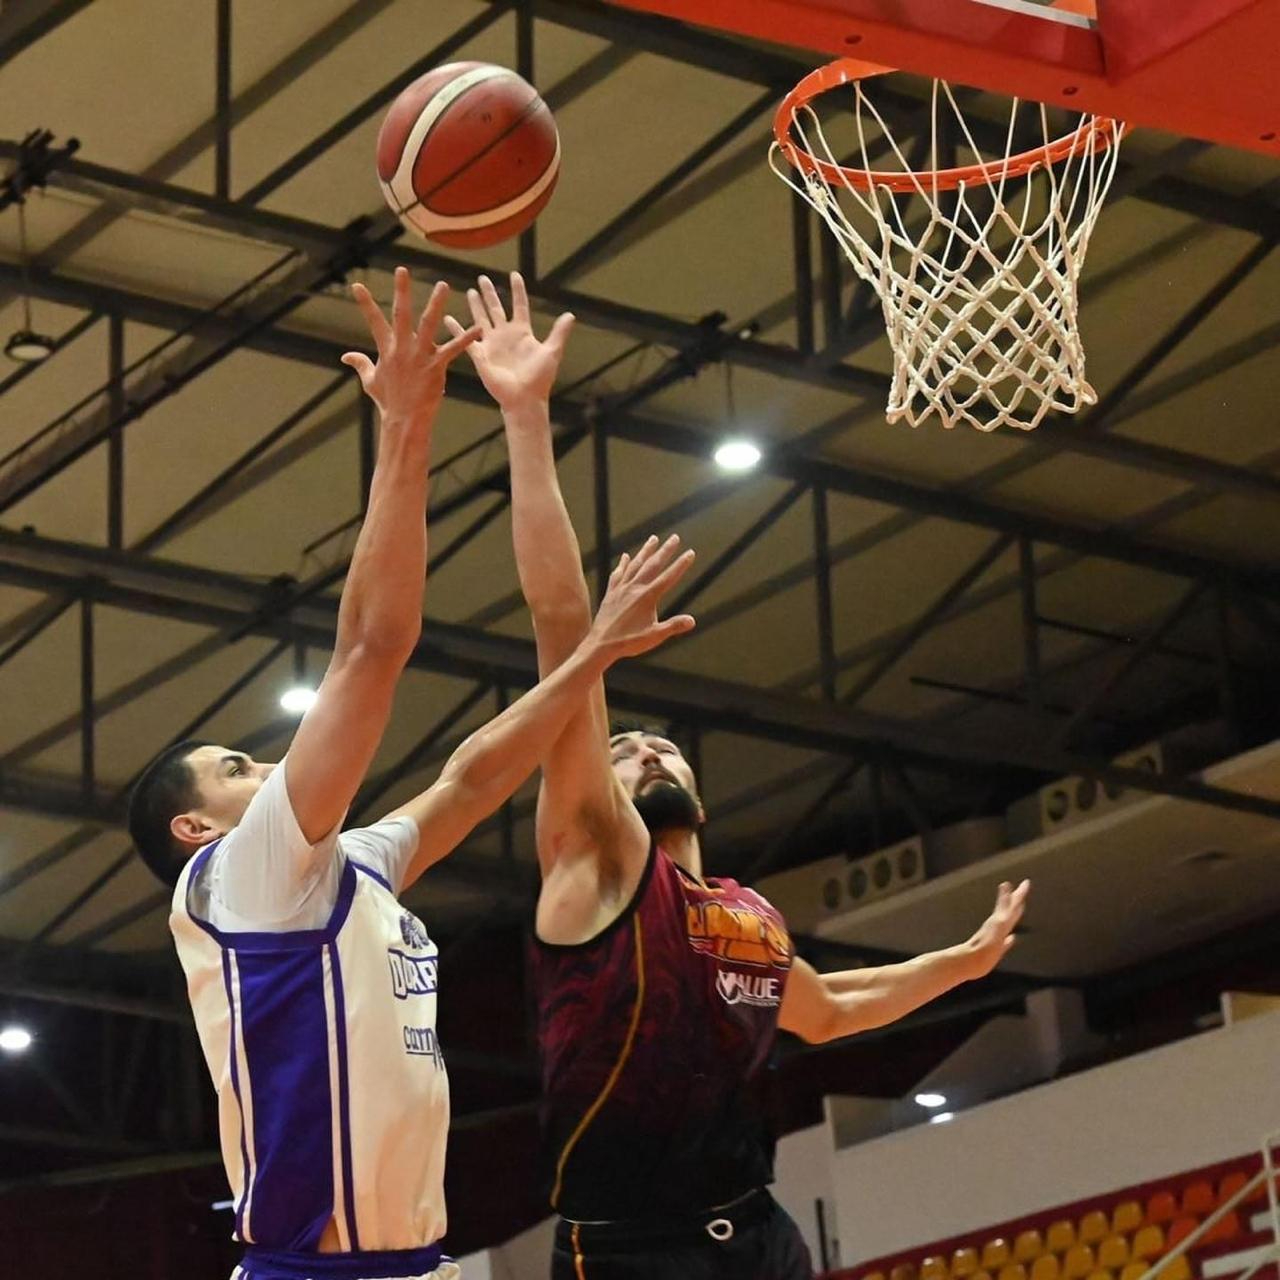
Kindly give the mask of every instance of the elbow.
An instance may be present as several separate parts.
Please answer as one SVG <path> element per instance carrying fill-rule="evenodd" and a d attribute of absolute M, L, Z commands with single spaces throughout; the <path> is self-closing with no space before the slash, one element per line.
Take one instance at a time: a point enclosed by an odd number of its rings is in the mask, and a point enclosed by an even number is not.
<path fill-rule="evenodd" d="M 420 615 L 415 615 L 412 619 L 392 627 L 362 627 L 354 638 L 349 648 L 349 656 L 354 659 L 380 663 L 394 663 L 403 668 L 412 656 L 421 638 L 422 630 L 422 620 Z"/>

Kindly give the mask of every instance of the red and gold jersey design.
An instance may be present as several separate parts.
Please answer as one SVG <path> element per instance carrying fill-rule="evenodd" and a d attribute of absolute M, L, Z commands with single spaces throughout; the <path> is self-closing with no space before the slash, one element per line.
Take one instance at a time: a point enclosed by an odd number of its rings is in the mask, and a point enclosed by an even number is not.
<path fill-rule="evenodd" d="M 584 1221 L 647 1217 L 722 1204 L 770 1180 L 772 1142 L 766 1131 L 761 1095 L 793 951 L 783 918 L 762 896 L 730 879 L 693 879 L 661 850 L 654 849 L 629 910 L 600 935 L 579 947 L 534 943 L 533 967 L 553 1205 L 563 1216 Z"/>

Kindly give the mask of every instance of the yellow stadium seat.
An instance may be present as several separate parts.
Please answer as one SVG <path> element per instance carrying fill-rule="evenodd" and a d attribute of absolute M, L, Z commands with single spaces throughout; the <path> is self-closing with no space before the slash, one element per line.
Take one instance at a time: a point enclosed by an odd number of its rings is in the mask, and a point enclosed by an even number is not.
<path fill-rule="evenodd" d="M 1076 1243 L 1075 1225 L 1067 1220 L 1061 1220 L 1053 1223 L 1048 1229 L 1046 1240 L 1046 1247 L 1049 1252 L 1060 1255 L 1065 1255 Z"/>
<path fill-rule="evenodd" d="M 948 1280 L 949 1268 L 946 1258 L 937 1255 L 924 1258 L 919 1269 L 919 1280 Z"/>
<path fill-rule="evenodd" d="M 1177 1200 L 1170 1191 L 1160 1191 L 1155 1193 L 1149 1198 L 1146 1210 L 1146 1220 L 1149 1225 L 1162 1225 L 1172 1222 L 1177 1216 Z"/>
<path fill-rule="evenodd" d="M 1120 1276 L 1120 1280 L 1142 1280 L 1142 1278 L 1150 1268 L 1151 1264 L 1145 1261 L 1139 1261 L 1135 1262 L 1130 1262 L 1123 1270 Z"/>
<path fill-rule="evenodd" d="M 1061 1265 L 1057 1256 L 1053 1254 L 1043 1254 L 1032 1263 L 1030 1275 L 1030 1280 L 1060 1280 Z"/>
<path fill-rule="evenodd" d="M 1077 1240 L 1079 1244 L 1096 1245 L 1106 1238 L 1110 1233 L 1110 1224 L 1107 1215 L 1101 1211 L 1095 1210 L 1086 1214 L 1080 1221 L 1077 1233 Z"/>
<path fill-rule="evenodd" d="M 1011 1249 L 1007 1241 L 1002 1238 L 996 1238 L 987 1242 L 983 1248 L 981 1258 L 981 1264 L 984 1269 L 991 1271 L 998 1271 L 1012 1261 Z"/>
<path fill-rule="evenodd" d="M 1181 1199 L 1181 1211 L 1184 1216 L 1204 1216 L 1216 1208 L 1217 1202 L 1213 1187 L 1206 1181 L 1197 1181 L 1190 1184 L 1184 1189 Z"/>
<path fill-rule="evenodd" d="M 1116 1206 L 1112 1214 L 1111 1223 L 1111 1231 L 1113 1235 L 1130 1236 L 1144 1224 L 1144 1214 L 1142 1205 L 1136 1201 L 1125 1201 Z"/>
<path fill-rule="evenodd" d="M 979 1268 L 979 1262 L 976 1250 L 972 1248 L 962 1248 L 956 1250 L 952 1256 L 950 1274 L 953 1280 L 964 1280 L 975 1275 Z"/>
<path fill-rule="evenodd" d="M 1085 1280 L 1095 1270 L 1096 1262 L 1093 1248 L 1086 1244 L 1078 1244 L 1067 1252 L 1064 1258 L 1061 1272 L 1062 1280 Z"/>
<path fill-rule="evenodd" d="M 901 1263 L 894 1266 L 890 1272 L 890 1280 L 917 1280 L 917 1274 L 915 1264 L 907 1263 Z"/>
<path fill-rule="evenodd" d="M 1135 1262 L 1153 1259 L 1165 1252 L 1165 1237 L 1163 1229 L 1156 1224 L 1142 1228 L 1135 1236 L 1130 1249 L 1131 1256 Z"/>
<path fill-rule="evenodd" d="M 1130 1261 L 1131 1255 L 1129 1241 L 1124 1236 L 1114 1235 L 1104 1240 L 1098 1250 L 1097 1260 L 1099 1268 L 1114 1271 L 1120 1271 Z"/>
<path fill-rule="evenodd" d="M 1089 1274 L 1088 1280 L 1115 1280 L 1114 1273 L 1109 1270 L 1103 1269 L 1099 1269 Z"/>
<path fill-rule="evenodd" d="M 999 1280 L 1028 1280 L 1028 1274 L 1024 1265 L 1015 1263 L 1008 1263 L 999 1271 Z"/>
<path fill-rule="evenodd" d="M 874 1271 L 863 1276 L 860 1280 L 886 1280 L 884 1273 L 880 1271 Z"/>
<path fill-rule="evenodd" d="M 1180 1255 L 1168 1264 L 1161 1272 L 1157 1280 L 1192 1280 L 1193 1274 L 1191 1266 L 1185 1255 Z"/>
<path fill-rule="evenodd" d="M 1026 1264 L 1033 1264 L 1045 1251 L 1044 1242 L 1040 1232 L 1033 1229 L 1021 1232 L 1016 1238 L 1013 1251 L 1013 1260 Z"/>
<path fill-rule="evenodd" d="M 984 1269 L 982 1269 L 973 1274 L 970 1280 L 993 1280 L 992 1273 Z"/>

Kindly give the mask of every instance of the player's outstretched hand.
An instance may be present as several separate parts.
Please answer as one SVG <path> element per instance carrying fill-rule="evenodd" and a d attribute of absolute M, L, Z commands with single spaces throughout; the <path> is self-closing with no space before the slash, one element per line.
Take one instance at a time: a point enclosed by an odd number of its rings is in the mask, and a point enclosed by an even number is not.
<path fill-rule="evenodd" d="M 521 275 L 514 271 L 511 276 L 511 313 L 509 318 L 496 288 L 488 276 L 479 276 L 478 288 L 468 290 L 468 301 L 479 339 L 470 349 L 470 356 L 485 387 L 502 408 L 512 407 L 524 400 L 549 400 L 574 320 L 571 314 L 563 314 L 555 322 L 545 339 L 539 340 L 533 332 L 527 289 Z M 451 317 L 445 317 L 445 324 L 456 339 L 464 333 L 462 326 Z"/>
<path fill-rule="evenodd" d="M 970 979 L 980 978 L 990 973 L 1017 941 L 1014 932 L 1023 915 L 1030 888 L 1030 880 L 1023 880 L 1016 889 L 1006 881 L 999 886 L 995 908 L 988 918 L 964 945 L 971 966 Z"/>
<path fill-rule="evenodd" d="M 448 365 L 481 336 L 478 329 L 461 331 L 441 346 L 435 341 L 449 293 L 447 283 L 437 283 L 415 328 L 412 317 L 410 276 L 406 268 L 396 268 L 391 321 L 387 319 L 364 285 L 355 283 L 351 291 L 368 325 L 377 353 L 376 363 L 360 352 L 347 352 L 341 361 L 356 371 L 366 394 L 379 406 L 385 426 L 390 421 L 404 426 L 429 425 L 442 399 Z"/>
<path fill-rule="evenodd" d="M 590 639 L 598 644 L 609 662 L 646 653 L 673 637 L 691 631 L 696 623 L 691 616 L 682 614 L 659 622 L 658 611 L 662 597 L 684 577 L 695 559 L 692 549 L 679 554 L 679 536 L 673 535 L 661 544 L 656 536 L 649 538 L 634 556 L 624 554 L 613 572 L 592 626 Z"/>

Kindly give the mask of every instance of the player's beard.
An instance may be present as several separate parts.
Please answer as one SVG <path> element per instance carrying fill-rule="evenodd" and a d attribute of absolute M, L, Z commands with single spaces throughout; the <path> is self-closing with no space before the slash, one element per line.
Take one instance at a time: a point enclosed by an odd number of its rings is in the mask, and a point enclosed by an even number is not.
<path fill-rule="evenodd" d="M 698 831 L 701 821 L 698 801 L 688 790 L 677 784 L 659 780 L 634 797 L 634 804 L 647 829 L 653 836 L 666 831 L 679 830 Z"/>

